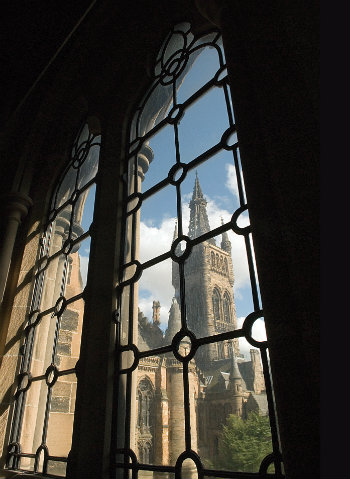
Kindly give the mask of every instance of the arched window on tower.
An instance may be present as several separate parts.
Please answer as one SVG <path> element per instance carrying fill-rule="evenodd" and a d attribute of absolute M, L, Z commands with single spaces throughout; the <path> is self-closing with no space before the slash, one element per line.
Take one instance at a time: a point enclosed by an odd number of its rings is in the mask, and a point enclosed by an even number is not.
<path fill-rule="evenodd" d="M 138 401 L 138 416 L 137 414 L 138 422 L 138 427 L 143 431 L 149 430 L 153 424 L 153 403 L 154 395 L 152 385 L 148 379 L 142 379 L 138 386 L 138 395 L 137 393 Z"/>
<path fill-rule="evenodd" d="M 139 462 L 147 464 L 151 463 L 153 459 L 154 429 L 154 392 L 152 384 L 148 378 L 142 378 L 138 385 L 137 392 L 137 436 L 138 442 Z"/>
<path fill-rule="evenodd" d="M 219 291 L 215 288 L 213 291 L 212 299 L 212 303 L 214 320 L 218 321 L 221 320 L 220 307 L 220 295 Z"/>
<path fill-rule="evenodd" d="M 231 302 L 229 294 L 226 292 L 225 291 L 223 301 L 223 305 L 224 321 L 228 323 L 231 322 Z"/>

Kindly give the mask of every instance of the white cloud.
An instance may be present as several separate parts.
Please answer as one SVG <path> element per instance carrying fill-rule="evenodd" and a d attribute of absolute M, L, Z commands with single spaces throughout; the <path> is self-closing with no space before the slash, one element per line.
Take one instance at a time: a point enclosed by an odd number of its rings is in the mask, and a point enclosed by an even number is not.
<path fill-rule="evenodd" d="M 153 300 L 158 300 L 161 305 L 160 317 L 161 321 L 161 326 L 166 328 L 171 301 L 174 295 L 174 289 L 171 283 L 171 260 L 166 260 L 153 267 L 144 270 L 139 282 L 139 308 L 151 321 L 152 315 L 152 308 Z"/>
<path fill-rule="evenodd" d="M 238 200 L 239 196 L 239 195 L 237 182 L 235 168 L 233 164 L 229 164 L 224 165 L 227 173 L 227 177 L 225 185 Z"/>
<path fill-rule="evenodd" d="M 89 258 L 88 256 L 80 255 L 80 271 L 83 283 L 83 287 L 85 287 L 87 279 L 88 266 L 89 262 Z"/>
<path fill-rule="evenodd" d="M 252 338 L 257 341 L 266 341 L 266 333 L 264 321 L 263 319 L 257 319 L 254 324 L 252 330 Z M 250 357 L 250 349 L 258 349 L 253 346 L 244 338 L 239 338 L 240 353 L 244 355 L 248 360 Z M 245 318 L 243 317 L 237 317 L 237 325 L 238 329 L 241 328 Z"/>

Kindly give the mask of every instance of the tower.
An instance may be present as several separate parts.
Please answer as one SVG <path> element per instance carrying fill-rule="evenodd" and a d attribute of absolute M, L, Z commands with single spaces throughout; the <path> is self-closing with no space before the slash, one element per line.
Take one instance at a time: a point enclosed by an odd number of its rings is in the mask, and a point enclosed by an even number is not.
<path fill-rule="evenodd" d="M 185 270 L 186 312 L 188 325 L 197 337 L 209 336 L 236 329 L 237 325 L 233 291 L 234 277 L 231 253 L 231 243 L 226 231 L 222 236 L 221 245 L 217 246 L 215 239 L 211 238 L 195 246 L 185 264 Z M 207 201 L 203 194 L 197 173 L 196 175 L 192 197 L 189 203 L 190 213 L 188 235 L 192 240 L 211 231 L 207 211 Z M 199 350 L 196 356 L 196 363 L 205 370 L 208 362 L 227 358 L 232 354 L 226 342 L 207 345 L 205 353 Z M 172 279 L 175 290 L 175 297 L 179 299 L 179 284 L 178 265 L 173 263 Z M 233 344 L 234 354 L 239 355 L 238 340 L 234 339 Z M 174 240 L 177 236 L 177 226 L 175 226 Z"/>
<path fill-rule="evenodd" d="M 231 364 L 229 382 L 229 387 L 228 387 L 232 394 L 231 401 L 232 406 L 233 410 L 233 414 L 240 416 L 242 415 L 243 397 L 242 377 L 238 367 L 237 360 L 233 353 L 231 360 Z"/>

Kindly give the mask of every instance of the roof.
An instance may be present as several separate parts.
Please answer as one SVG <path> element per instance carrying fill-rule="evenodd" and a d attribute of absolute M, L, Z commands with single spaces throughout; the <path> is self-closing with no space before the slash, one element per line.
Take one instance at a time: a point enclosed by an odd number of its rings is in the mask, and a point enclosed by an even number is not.
<path fill-rule="evenodd" d="M 268 415 L 268 406 L 267 397 L 265 393 L 259 394 L 251 393 L 248 399 L 247 405 L 250 401 L 256 404 L 259 412 L 262 415 Z"/>

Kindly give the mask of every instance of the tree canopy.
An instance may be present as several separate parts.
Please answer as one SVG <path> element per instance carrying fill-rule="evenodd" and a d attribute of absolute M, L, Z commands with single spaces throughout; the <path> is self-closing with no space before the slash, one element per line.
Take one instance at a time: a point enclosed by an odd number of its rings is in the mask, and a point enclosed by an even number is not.
<path fill-rule="evenodd" d="M 272 452 L 271 434 L 268 416 L 261 416 L 255 412 L 251 412 L 245 420 L 235 415 L 228 416 L 219 440 L 219 455 L 216 466 L 222 468 L 239 472 L 257 472 L 263 459 Z"/>

